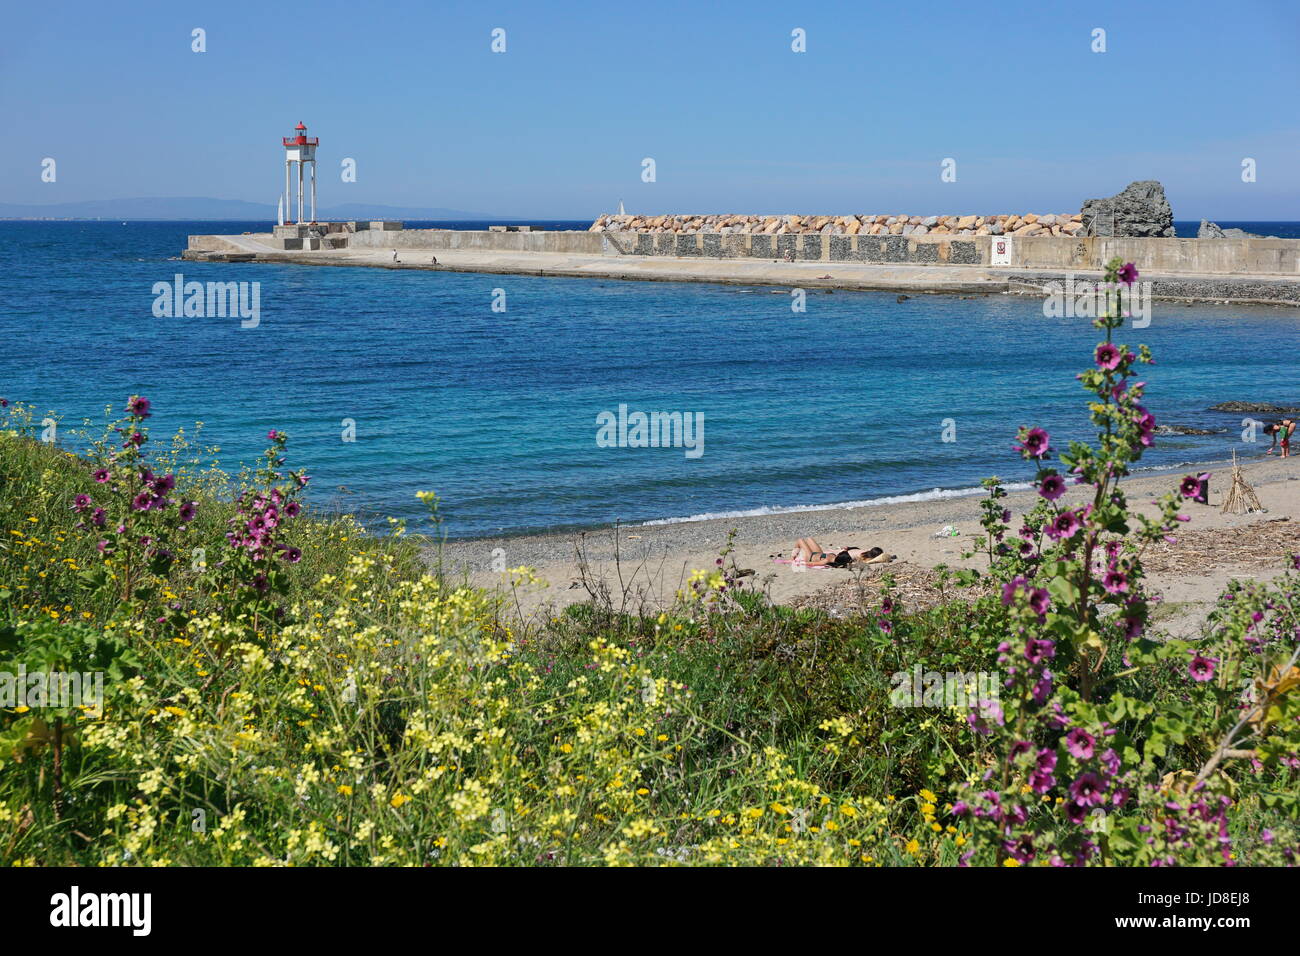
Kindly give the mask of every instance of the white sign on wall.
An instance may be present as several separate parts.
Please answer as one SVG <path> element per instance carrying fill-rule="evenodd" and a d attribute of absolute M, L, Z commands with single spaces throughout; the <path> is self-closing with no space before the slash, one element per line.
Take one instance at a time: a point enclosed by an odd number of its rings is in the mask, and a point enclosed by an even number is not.
<path fill-rule="evenodd" d="M 996 236 L 992 238 L 992 244 L 991 265 L 1010 265 L 1011 261 L 1012 247 L 1013 241 L 1011 237 L 1003 236 Z"/>

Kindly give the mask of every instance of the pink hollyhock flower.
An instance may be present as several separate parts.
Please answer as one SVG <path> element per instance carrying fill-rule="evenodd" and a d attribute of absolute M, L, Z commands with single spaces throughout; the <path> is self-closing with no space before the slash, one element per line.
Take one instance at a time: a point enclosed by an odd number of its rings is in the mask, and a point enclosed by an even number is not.
<path fill-rule="evenodd" d="M 1099 368 L 1107 370 L 1114 370 L 1120 365 L 1123 355 L 1117 347 L 1110 343 L 1102 343 L 1097 346 L 1095 357 L 1095 362 Z"/>
<path fill-rule="evenodd" d="M 1077 514 L 1073 511 L 1068 510 L 1060 513 L 1053 522 L 1049 530 L 1049 534 L 1056 539 L 1068 539 L 1073 537 L 1079 532 L 1081 525 Z"/>
<path fill-rule="evenodd" d="M 1199 652 L 1193 650 L 1188 652 L 1194 656 L 1188 667 L 1189 674 L 1194 681 L 1201 682 L 1207 682 L 1214 677 L 1217 659 L 1203 657 Z"/>
<path fill-rule="evenodd" d="M 1095 738 L 1080 728 L 1075 728 L 1066 735 L 1067 749 L 1072 755 L 1081 760 L 1091 759 L 1094 754 Z"/>
<path fill-rule="evenodd" d="M 1139 272 L 1133 263 L 1130 262 L 1123 265 L 1117 273 L 1117 277 L 1118 281 L 1126 285 L 1131 286 L 1133 282 L 1137 280 Z"/>
<path fill-rule="evenodd" d="M 1108 572 L 1103 579 L 1103 586 L 1108 593 L 1115 594 L 1126 593 L 1128 588 L 1127 576 L 1122 572 L 1113 570 Z"/>
<path fill-rule="evenodd" d="M 73 501 L 73 510 L 80 513 L 85 511 L 91 505 L 91 499 L 89 495 L 83 493 L 75 495 Z"/>
<path fill-rule="evenodd" d="M 1089 807 L 1096 806 L 1103 802 L 1104 782 L 1096 773 L 1090 771 L 1082 774 L 1071 783 L 1069 789 L 1071 797 L 1081 805 Z"/>
<path fill-rule="evenodd" d="M 1050 436 L 1045 430 L 1036 427 L 1026 430 L 1020 444 L 1016 447 L 1025 457 L 1042 458 L 1050 452 Z"/>
<path fill-rule="evenodd" d="M 127 409 L 131 415 L 142 419 L 150 416 L 151 402 L 146 398 L 136 395 L 132 395 L 127 402 Z"/>
<path fill-rule="evenodd" d="M 1039 495 L 1050 501 L 1055 501 L 1063 495 L 1066 489 L 1065 480 L 1058 474 L 1051 474 L 1044 477 L 1039 484 Z"/>

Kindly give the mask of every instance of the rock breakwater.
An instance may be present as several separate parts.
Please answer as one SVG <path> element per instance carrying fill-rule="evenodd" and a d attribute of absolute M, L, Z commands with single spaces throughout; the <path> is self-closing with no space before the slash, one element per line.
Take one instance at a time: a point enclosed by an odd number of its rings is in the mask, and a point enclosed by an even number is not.
<path fill-rule="evenodd" d="M 981 236 L 1072 236 L 1083 234 L 1082 214 L 1039 214 L 981 216 L 827 215 L 787 215 L 765 216 L 729 214 L 709 215 L 601 215 L 588 230 L 594 232 L 618 232 L 639 233 L 787 235 L 791 234 L 924 236 L 930 235 Z"/>

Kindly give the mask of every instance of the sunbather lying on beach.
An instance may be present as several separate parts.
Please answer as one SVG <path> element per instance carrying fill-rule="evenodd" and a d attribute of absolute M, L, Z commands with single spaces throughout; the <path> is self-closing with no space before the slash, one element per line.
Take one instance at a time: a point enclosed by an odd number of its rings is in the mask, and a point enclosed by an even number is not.
<path fill-rule="evenodd" d="M 871 564 L 888 562 L 891 558 L 879 546 L 866 550 L 855 547 L 838 548 L 831 547 L 829 551 L 822 549 L 813 538 L 802 538 L 797 541 L 791 554 L 791 562 L 815 567 L 819 566 L 846 567 L 856 562 Z"/>

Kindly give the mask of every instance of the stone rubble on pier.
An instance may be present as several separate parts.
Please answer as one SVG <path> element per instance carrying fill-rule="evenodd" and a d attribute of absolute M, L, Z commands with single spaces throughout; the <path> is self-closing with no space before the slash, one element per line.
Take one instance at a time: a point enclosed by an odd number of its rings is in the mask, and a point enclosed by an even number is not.
<path fill-rule="evenodd" d="M 789 234 L 922 236 L 930 235 L 977 236 L 1073 236 L 1083 234 L 1082 214 L 959 216 L 849 215 L 841 216 L 819 215 L 802 216 L 798 215 L 761 216 L 747 215 L 601 215 L 588 230 L 594 232 L 703 234 L 708 233 L 766 235 L 785 235 Z"/>

